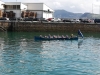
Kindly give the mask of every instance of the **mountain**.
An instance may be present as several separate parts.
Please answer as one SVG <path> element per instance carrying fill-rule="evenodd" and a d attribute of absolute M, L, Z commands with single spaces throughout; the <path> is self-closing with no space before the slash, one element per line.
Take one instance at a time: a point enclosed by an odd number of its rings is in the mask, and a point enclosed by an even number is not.
<path fill-rule="evenodd" d="M 55 18 L 77 18 L 81 17 L 82 13 L 75 13 L 69 12 L 65 10 L 55 10 L 54 15 Z"/>
<path fill-rule="evenodd" d="M 100 15 L 98 14 L 86 13 L 82 14 L 84 13 L 77 13 L 69 12 L 65 10 L 55 10 L 54 15 L 55 18 L 78 18 L 91 19 L 99 18 L 100 20 Z"/>
<path fill-rule="evenodd" d="M 83 18 L 92 19 L 96 19 L 94 18 L 100 19 L 100 14 L 95 14 L 89 13 L 85 13 L 79 18 Z"/>

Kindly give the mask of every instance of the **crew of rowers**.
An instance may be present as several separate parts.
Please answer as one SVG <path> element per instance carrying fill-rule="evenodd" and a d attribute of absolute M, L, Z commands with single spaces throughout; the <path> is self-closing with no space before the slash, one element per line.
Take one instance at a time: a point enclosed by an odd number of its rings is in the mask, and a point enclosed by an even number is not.
<path fill-rule="evenodd" d="M 66 36 L 62 35 L 61 36 L 59 35 L 55 35 L 51 36 L 50 33 L 48 36 L 44 36 L 40 35 L 40 37 L 45 38 L 69 38 L 78 37 L 72 34 L 70 35 L 72 36 L 64 35 Z"/>

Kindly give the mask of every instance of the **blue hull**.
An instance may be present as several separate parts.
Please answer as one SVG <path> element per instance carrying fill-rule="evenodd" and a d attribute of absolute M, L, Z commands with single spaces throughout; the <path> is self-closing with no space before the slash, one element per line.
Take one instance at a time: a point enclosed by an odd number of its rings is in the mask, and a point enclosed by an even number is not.
<path fill-rule="evenodd" d="M 37 36 L 35 36 L 34 39 L 37 40 L 78 40 L 78 37 L 68 38 L 44 38 Z"/>
<path fill-rule="evenodd" d="M 56 38 L 52 37 L 54 38 L 51 38 L 47 37 L 49 38 L 44 37 L 40 36 L 42 37 L 38 36 L 35 36 L 34 39 L 37 40 L 78 40 L 78 37 L 82 37 L 83 39 L 83 35 L 79 29 L 78 32 L 78 36 L 76 37 L 68 37 L 64 38 L 62 37 Z"/>

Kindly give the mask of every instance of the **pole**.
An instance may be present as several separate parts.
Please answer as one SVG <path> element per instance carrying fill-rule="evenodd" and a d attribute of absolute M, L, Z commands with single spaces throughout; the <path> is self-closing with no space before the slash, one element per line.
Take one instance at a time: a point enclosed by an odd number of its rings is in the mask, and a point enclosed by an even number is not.
<path fill-rule="evenodd" d="M 99 15 L 100 13 L 100 4 L 99 6 Z"/>
<path fill-rule="evenodd" d="M 16 23 L 17 21 L 17 0 L 16 1 Z"/>
<path fill-rule="evenodd" d="M 92 15 L 93 13 L 93 2 L 92 4 Z"/>

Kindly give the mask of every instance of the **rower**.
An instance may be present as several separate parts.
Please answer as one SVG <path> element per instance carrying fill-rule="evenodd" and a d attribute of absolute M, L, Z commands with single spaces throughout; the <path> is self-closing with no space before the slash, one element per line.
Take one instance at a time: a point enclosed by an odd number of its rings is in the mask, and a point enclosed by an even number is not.
<path fill-rule="evenodd" d="M 41 34 L 40 37 L 43 37 Z"/>
<path fill-rule="evenodd" d="M 48 37 L 51 38 L 52 37 L 49 33 Z"/>
<path fill-rule="evenodd" d="M 62 34 L 62 38 L 65 38 L 64 34 L 63 36 Z"/>
<path fill-rule="evenodd" d="M 68 35 L 64 36 L 67 38 L 68 38 Z"/>
<path fill-rule="evenodd" d="M 71 33 L 71 38 L 74 37 L 73 33 L 72 35 Z"/>
<path fill-rule="evenodd" d="M 61 38 L 61 36 L 59 35 L 57 35 L 57 38 Z"/>
<path fill-rule="evenodd" d="M 55 35 L 53 35 L 53 38 L 57 38 L 57 36 Z"/>
<path fill-rule="evenodd" d="M 50 38 L 47 36 L 45 36 L 45 38 Z"/>

